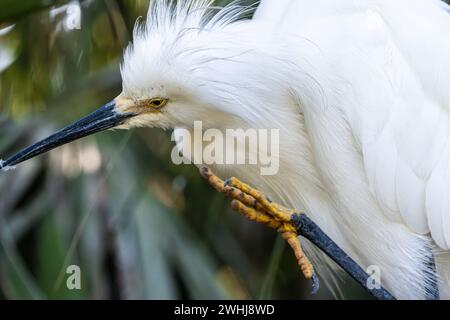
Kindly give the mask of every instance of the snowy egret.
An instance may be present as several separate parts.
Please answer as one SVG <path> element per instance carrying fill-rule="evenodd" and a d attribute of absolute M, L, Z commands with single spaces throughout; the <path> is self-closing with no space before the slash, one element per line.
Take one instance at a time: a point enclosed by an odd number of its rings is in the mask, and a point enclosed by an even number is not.
<path fill-rule="evenodd" d="M 224 178 L 235 176 L 250 183 L 275 202 L 263 204 L 276 209 L 276 203 L 308 212 L 314 221 L 363 267 L 378 270 L 381 283 L 399 299 L 424 299 L 434 290 L 433 274 L 436 266 L 441 298 L 450 298 L 450 184 L 450 90 L 450 41 L 446 33 L 450 28 L 450 8 L 440 0 L 262 0 L 252 20 L 241 19 L 249 10 L 235 3 L 217 11 L 209 0 L 168 1 L 156 0 L 151 3 L 146 25 L 135 28 L 133 44 L 126 50 L 122 67 L 123 91 L 119 97 L 89 116 L 43 140 L 1 163 L 0 168 L 5 169 L 65 143 L 105 129 L 145 126 L 191 130 L 195 121 L 200 120 L 204 127 L 224 131 L 229 128 L 279 128 L 279 173 L 271 176 L 260 176 L 258 165 L 212 165 L 213 170 Z M 308 256 L 322 275 L 335 267 L 325 256 L 307 246 Z M 231 180 L 231 184 L 239 186 L 239 180 Z M 268 218 L 276 222 L 277 214 Z"/>

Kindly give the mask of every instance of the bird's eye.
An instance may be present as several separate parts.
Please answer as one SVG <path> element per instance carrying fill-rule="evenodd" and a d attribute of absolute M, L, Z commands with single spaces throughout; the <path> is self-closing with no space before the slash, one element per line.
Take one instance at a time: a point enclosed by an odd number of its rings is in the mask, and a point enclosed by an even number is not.
<path fill-rule="evenodd" d="M 155 109 L 159 109 L 163 107 L 167 104 L 168 100 L 169 99 L 161 98 L 153 98 L 148 101 L 148 106 Z"/>

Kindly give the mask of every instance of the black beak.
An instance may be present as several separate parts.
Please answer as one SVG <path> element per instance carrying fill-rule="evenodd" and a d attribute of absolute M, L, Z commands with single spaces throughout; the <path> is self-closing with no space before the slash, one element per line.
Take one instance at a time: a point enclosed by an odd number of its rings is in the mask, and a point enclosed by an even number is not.
<path fill-rule="evenodd" d="M 91 114 L 64 128 L 44 139 L 28 147 L 4 161 L 0 161 L 0 169 L 3 169 L 14 166 L 22 162 L 70 142 L 98 132 L 102 131 L 121 125 L 128 119 L 136 115 L 133 113 L 118 113 L 115 109 L 115 100 L 113 100 L 96 111 Z"/>

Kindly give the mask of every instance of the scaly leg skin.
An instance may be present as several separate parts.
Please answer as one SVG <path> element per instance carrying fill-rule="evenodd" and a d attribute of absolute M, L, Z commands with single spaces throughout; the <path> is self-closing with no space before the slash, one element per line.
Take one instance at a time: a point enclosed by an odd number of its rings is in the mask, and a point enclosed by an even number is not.
<path fill-rule="evenodd" d="M 232 201 L 231 205 L 234 210 L 242 214 L 250 220 L 267 225 L 267 226 L 280 232 L 293 250 L 299 265 L 305 277 L 313 280 L 313 293 L 317 292 L 319 285 L 313 266 L 303 251 L 297 232 L 297 229 L 292 221 L 292 214 L 299 214 L 297 211 L 288 209 L 267 199 L 261 192 L 242 182 L 235 178 L 231 178 L 224 182 L 219 177 L 215 176 L 209 168 L 203 167 L 200 171 L 202 176 L 218 191 L 226 194 Z"/>

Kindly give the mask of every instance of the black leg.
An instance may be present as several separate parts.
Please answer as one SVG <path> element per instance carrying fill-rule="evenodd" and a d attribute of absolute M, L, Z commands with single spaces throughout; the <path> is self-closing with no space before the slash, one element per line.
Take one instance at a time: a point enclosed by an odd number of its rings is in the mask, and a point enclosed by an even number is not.
<path fill-rule="evenodd" d="M 426 270 L 430 270 L 431 269 L 430 279 L 432 283 L 428 286 L 426 299 L 429 300 L 439 300 L 439 296 L 440 296 L 436 270 L 436 265 L 433 251 L 430 248 L 429 257 L 429 261 L 428 263 L 430 267 L 430 268 Z M 430 271 L 426 271 L 424 272 L 428 272 Z"/>
<path fill-rule="evenodd" d="M 395 297 L 382 287 L 371 289 L 366 286 L 370 276 L 350 257 L 332 240 L 310 219 L 304 214 L 293 214 L 293 221 L 296 225 L 298 230 L 298 234 L 308 239 L 325 253 L 341 267 L 354 279 L 363 287 L 367 289 L 372 296 L 379 300 L 395 300 Z"/>

